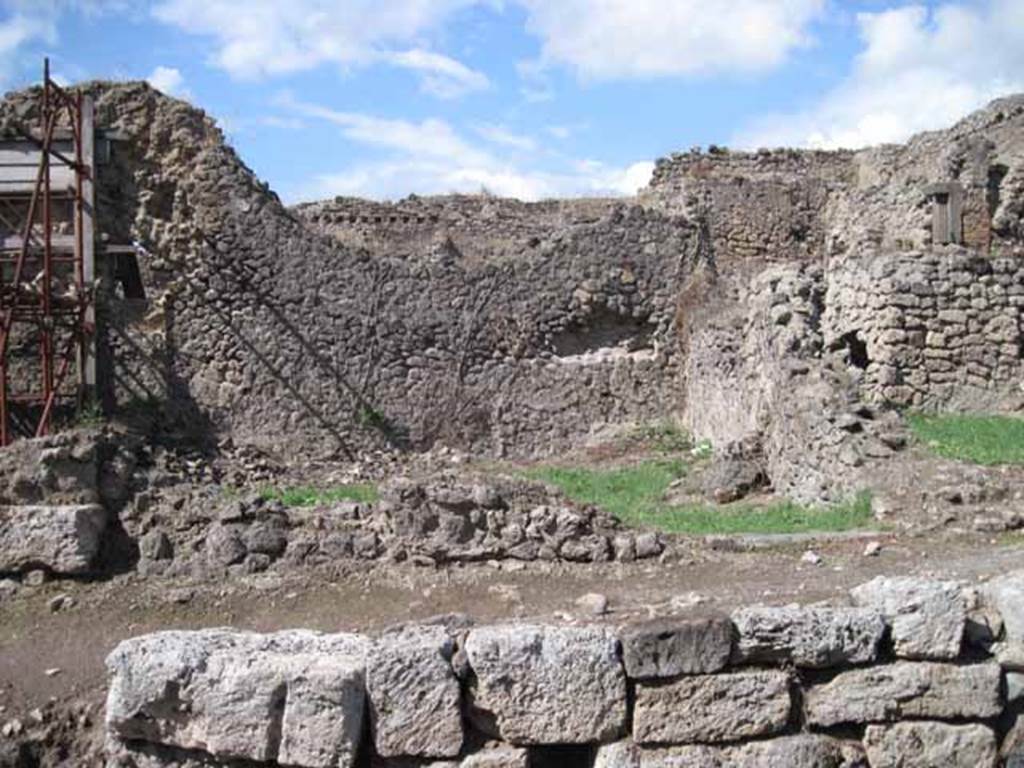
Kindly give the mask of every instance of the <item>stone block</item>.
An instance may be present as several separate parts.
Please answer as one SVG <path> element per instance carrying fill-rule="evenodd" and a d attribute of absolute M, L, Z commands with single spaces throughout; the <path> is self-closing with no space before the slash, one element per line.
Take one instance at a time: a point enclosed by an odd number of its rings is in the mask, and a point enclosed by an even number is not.
<path fill-rule="evenodd" d="M 732 616 L 737 632 L 737 642 L 733 660 L 740 663 L 787 663 L 806 668 L 823 668 L 844 664 L 858 664 L 870 662 L 876 658 L 879 644 L 885 632 L 885 623 L 875 610 L 860 608 L 798 607 L 774 607 L 757 606 L 736 610 Z"/>
<path fill-rule="evenodd" d="M 1024 571 L 1015 571 L 993 579 L 981 588 L 981 595 L 986 607 L 996 610 L 1001 618 L 1004 635 L 1003 640 L 992 647 L 1002 666 L 1024 672 Z"/>
<path fill-rule="evenodd" d="M 935 581 L 913 577 L 888 578 L 881 576 L 852 590 L 851 594 L 856 604 L 878 610 L 891 628 L 896 656 L 913 659 L 953 659 L 960 655 L 966 621 L 966 604 L 959 585 L 949 581 Z"/>
<path fill-rule="evenodd" d="M 174 631 L 153 634 L 121 642 L 106 660 L 112 677 L 107 702 L 107 729 L 112 738 L 197 751 L 218 758 L 278 762 L 303 768 L 342 768 L 353 765 L 361 736 L 365 698 L 365 639 L 352 635 L 322 635 L 310 632 L 284 632 L 265 636 L 217 629 L 192 632 Z"/>
<path fill-rule="evenodd" d="M 464 757 L 459 765 L 459 768 L 529 768 L 529 753 L 527 749 L 506 744 L 487 746 L 480 750 Z"/>
<path fill-rule="evenodd" d="M 995 717 L 1001 712 L 1001 670 L 997 664 L 991 663 L 961 666 L 930 662 L 898 662 L 890 665 L 848 671 L 839 674 L 827 683 L 810 687 L 805 693 L 804 705 L 807 721 L 812 725 L 825 727 L 847 723 L 889 722 L 903 718 L 966 719 Z"/>
<path fill-rule="evenodd" d="M 609 631 L 598 627 L 552 627 L 529 625 L 501 625 L 470 630 L 465 643 L 466 656 L 474 678 L 469 690 L 469 716 L 482 731 L 515 745 L 562 743 L 566 744 L 610 741 L 623 733 L 626 721 L 626 677 L 618 656 L 616 639 Z"/>
<path fill-rule="evenodd" d="M 376 751 L 381 756 L 455 757 L 460 753 L 463 743 L 460 687 L 450 663 L 454 650 L 452 639 L 443 627 L 410 627 L 400 631 L 383 635 L 372 644 L 367 661 L 367 688 L 370 705 L 369 709 Z"/>
<path fill-rule="evenodd" d="M 846 744 L 826 736 L 807 734 L 797 734 L 733 746 L 687 745 L 652 747 L 641 747 L 628 740 L 603 746 L 596 753 L 594 768 L 845 768 L 850 764 L 845 762 Z"/>
<path fill-rule="evenodd" d="M 902 722 L 891 725 L 869 725 L 865 731 L 864 742 L 871 768 L 994 768 L 997 764 L 998 754 L 995 734 L 987 727 L 979 724 L 953 725 L 937 722 Z"/>
<path fill-rule="evenodd" d="M 82 574 L 88 572 L 99 552 L 107 521 L 107 512 L 99 505 L 83 505 L 39 506 L 17 506 L 0 508 L 0 573 L 42 568 L 61 574 Z"/>
<path fill-rule="evenodd" d="M 721 743 L 777 733 L 786 727 L 791 712 L 790 675 L 781 671 L 745 671 L 727 674 L 683 677 L 673 681 L 639 682 L 636 687 L 633 729 L 634 739 L 641 744 Z"/>
<path fill-rule="evenodd" d="M 672 677 L 683 674 L 705 674 L 719 671 L 727 665 L 732 650 L 733 627 L 729 617 L 719 614 L 712 615 L 658 619 L 626 627 L 620 634 L 624 666 L 628 675 L 633 678 L 649 678 Z"/>

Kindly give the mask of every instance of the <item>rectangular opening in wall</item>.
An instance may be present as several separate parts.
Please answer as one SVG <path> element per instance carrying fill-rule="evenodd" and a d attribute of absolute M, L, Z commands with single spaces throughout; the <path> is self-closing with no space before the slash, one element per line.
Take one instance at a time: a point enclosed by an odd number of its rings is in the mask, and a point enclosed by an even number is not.
<path fill-rule="evenodd" d="M 589 745 L 547 745 L 529 748 L 530 768 L 592 768 L 595 756 L 593 747 Z"/>

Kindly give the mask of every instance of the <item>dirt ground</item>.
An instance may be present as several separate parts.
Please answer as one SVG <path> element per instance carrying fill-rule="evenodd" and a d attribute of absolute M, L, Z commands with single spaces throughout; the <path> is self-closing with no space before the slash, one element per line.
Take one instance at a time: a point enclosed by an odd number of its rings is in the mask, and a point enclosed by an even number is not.
<path fill-rule="evenodd" d="M 875 534 L 813 539 L 731 539 L 714 542 L 703 540 L 678 543 L 661 562 L 586 565 L 506 562 L 435 568 L 411 565 L 351 564 L 326 572 L 314 570 L 268 573 L 228 582 L 186 584 L 127 576 L 103 582 L 55 582 L 23 589 L 0 605 L 0 722 L 40 707 L 74 701 L 101 702 L 105 687 L 104 658 L 121 639 L 161 629 L 227 626 L 262 631 L 290 628 L 371 631 L 401 622 L 457 612 L 485 622 L 536 617 L 551 621 L 600 621 L 614 624 L 642 617 L 760 602 L 780 604 L 841 598 L 847 589 L 880 574 L 939 575 L 971 582 L 1024 566 L 1024 539 L 973 535 L 901 537 Z M 607 596 L 610 612 L 598 618 L 575 604 L 582 595 L 597 592 Z M 53 612 L 49 603 L 60 594 L 73 598 L 74 606 Z M 882 546 L 878 555 L 865 555 L 866 544 L 877 540 Z M 807 561 L 809 548 L 821 558 L 817 565 Z"/>

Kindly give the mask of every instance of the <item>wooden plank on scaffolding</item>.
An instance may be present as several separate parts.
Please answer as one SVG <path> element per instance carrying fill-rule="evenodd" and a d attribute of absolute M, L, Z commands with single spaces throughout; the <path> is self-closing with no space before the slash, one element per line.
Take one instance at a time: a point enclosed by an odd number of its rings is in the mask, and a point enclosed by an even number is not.
<path fill-rule="evenodd" d="M 97 378 L 96 365 L 96 340 L 95 327 L 96 317 L 93 288 L 95 276 L 95 192 L 94 183 L 96 171 L 95 154 L 94 104 L 91 97 L 83 96 L 81 103 L 81 128 L 82 162 L 87 171 L 82 180 L 82 206 L 83 278 L 86 290 L 93 300 L 89 302 L 85 312 L 85 326 L 88 332 L 83 345 L 85 359 L 79 361 L 85 396 L 90 399 L 95 398 Z"/>

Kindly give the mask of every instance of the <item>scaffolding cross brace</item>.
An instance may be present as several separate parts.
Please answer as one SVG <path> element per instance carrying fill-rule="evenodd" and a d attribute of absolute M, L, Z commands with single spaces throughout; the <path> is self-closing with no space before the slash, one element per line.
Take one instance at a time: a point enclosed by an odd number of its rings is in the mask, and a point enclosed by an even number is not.
<path fill-rule="evenodd" d="M 71 93 L 52 81 L 46 59 L 36 129 L 11 121 L 5 127 L 17 137 L 16 141 L 0 141 L 0 200 L 3 204 L 0 229 L 8 231 L 0 241 L 0 446 L 7 446 L 18 436 L 44 436 L 52 430 L 57 406 L 65 401 L 80 409 L 92 395 L 95 383 L 94 232 L 94 139 L 92 102 L 80 92 Z"/>

